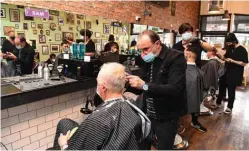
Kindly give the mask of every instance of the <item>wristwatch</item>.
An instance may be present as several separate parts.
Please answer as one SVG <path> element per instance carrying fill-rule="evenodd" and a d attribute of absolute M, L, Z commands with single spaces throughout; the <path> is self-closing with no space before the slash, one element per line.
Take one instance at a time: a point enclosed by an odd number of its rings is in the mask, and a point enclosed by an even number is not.
<path fill-rule="evenodd" d="M 149 88 L 147 84 L 143 84 L 142 87 L 142 88 L 144 91 L 148 91 L 148 87 Z"/>

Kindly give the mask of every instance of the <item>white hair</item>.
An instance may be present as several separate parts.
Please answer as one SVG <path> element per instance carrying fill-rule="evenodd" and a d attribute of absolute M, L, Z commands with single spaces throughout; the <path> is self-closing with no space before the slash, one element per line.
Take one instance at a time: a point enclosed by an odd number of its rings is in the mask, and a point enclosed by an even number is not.
<path fill-rule="evenodd" d="M 105 83 L 106 89 L 112 92 L 119 93 L 123 92 L 125 85 L 126 80 L 125 79 L 125 67 L 122 65 L 118 63 L 105 63 L 101 68 L 97 78 L 98 82 L 103 83 Z"/>

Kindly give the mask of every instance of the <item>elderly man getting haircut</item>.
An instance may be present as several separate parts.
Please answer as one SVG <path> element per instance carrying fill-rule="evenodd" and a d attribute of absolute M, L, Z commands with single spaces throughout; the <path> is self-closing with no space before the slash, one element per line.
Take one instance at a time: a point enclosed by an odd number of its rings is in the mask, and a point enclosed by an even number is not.
<path fill-rule="evenodd" d="M 146 149 L 142 147 L 145 139 L 148 135 L 150 131 L 150 121 L 145 114 L 127 100 L 123 100 L 122 94 L 124 90 L 126 79 L 125 71 L 125 67 L 120 64 L 116 63 L 108 63 L 103 65 L 98 75 L 97 80 L 97 92 L 101 98 L 104 102 L 96 108 L 96 110 L 84 121 L 80 125 L 77 123 L 69 119 L 65 119 L 61 120 L 58 124 L 53 148 L 49 149 L 76 150 L 127 150 Z"/>

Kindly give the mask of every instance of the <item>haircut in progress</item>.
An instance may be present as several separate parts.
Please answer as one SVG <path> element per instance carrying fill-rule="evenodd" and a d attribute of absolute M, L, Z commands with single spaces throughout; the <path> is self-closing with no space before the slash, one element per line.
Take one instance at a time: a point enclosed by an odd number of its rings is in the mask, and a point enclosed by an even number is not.
<path fill-rule="evenodd" d="M 125 85 L 126 80 L 125 77 L 125 67 L 122 65 L 118 63 L 107 63 L 102 66 L 97 78 L 98 83 L 100 83 L 104 84 L 108 91 L 113 92 L 114 92 L 118 93 L 123 92 Z"/>
<path fill-rule="evenodd" d="M 160 42 L 160 38 L 159 35 L 155 32 L 151 30 L 146 30 L 142 32 L 139 36 L 140 39 L 143 35 L 148 35 L 151 40 L 152 43 L 154 43 L 159 40 Z"/>

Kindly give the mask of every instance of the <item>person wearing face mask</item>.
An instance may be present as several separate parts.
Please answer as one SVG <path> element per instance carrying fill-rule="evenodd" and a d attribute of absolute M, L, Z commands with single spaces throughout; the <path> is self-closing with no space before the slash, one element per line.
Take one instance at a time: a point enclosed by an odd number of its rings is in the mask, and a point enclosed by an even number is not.
<path fill-rule="evenodd" d="M 183 23 L 179 28 L 178 30 L 180 35 L 182 36 L 182 40 L 177 43 L 173 46 L 173 49 L 176 49 L 183 52 L 187 47 L 189 45 L 193 45 L 199 49 L 196 61 L 196 65 L 200 68 L 201 68 L 201 54 L 203 50 L 208 51 L 208 50 L 212 50 L 212 46 L 211 46 L 206 42 L 200 39 L 193 37 L 193 27 L 188 23 Z"/>
<path fill-rule="evenodd" d="M 19 36 L 15 38 L 15 40 L 16 48 L 13 53 L 9 53 L 9 57 L 13 59 L 15 62 L 16 66 L 18 66 L 20 71 L 19 70 L 19 74 L 23 75 L 24 74 L 32 74 L 32 72 L 34 61 L 35 52 L 33 48 L 27 43 L 25 37 L 21 36 Z"/>
<path fill-rule="evenodd" d="M 54 67 L 55 69 L 58 65 L 58 60 L 59 58 L 63 58 L 63 54 L 65 53 L 69 53 L 70 51 L 70 42 L 69 44 L 67 40 L 63 40 L 61 44 L 61 53 L 56 56 L 55 61 Z"/>
<path fill-rule="evenodd" d="M 80 35 L 83 36 L 85 47 L 85 55 L 88 56 L 94 57 L 96 52 L 95 51 L 95 44 L 92 40 L 91 38 L 92 34 L 92 32 L 90 30 L 86 29 L 87 30 L 83 29 L 80 31 Z"/>
<path fill-rule="evenodd" d="M 104 102 L 95 109 L 80 125 L 76 122 L 69 119 L 64 119 L 60 120 L 58 124 L 54 141 L 53 147 L 47 150 L 60 150 L 58 149 L 67 150 L 144 150 L 146 146 L 144 145 L 148 135 L 149 135 L 151 128 L 151 123 L 147 116 L 139 109 L 128 101 L 123 98 L 122 94 L 124 90 L 126 80 L 125 77 L 125 67 L 118 63 L 105 63 L 101 68 L 97 78 L 97 91 L 99 95 Z"/>
<path fill-rule="evenodd" d="M 226 53 L 222 59 L 226 61 L 225 65 L 226 69 L 226 71 L 224 75 L 220 78 L 219 85 L 219 93 L 218 97 L 216 101 L 217 106 L 219 107 L 221 106 L 221 102 L 226 92 L 226 87 L 228 90 L 228 104 L 226 110 L 223 112 L 227 114 L 232 114 L 233 105 L 235 100 L 236 87 L 241 85 L 243 79 L 244 69 L 244 68 L 248 62 L 248 54 L 246 50 L 243 46 L 239 45 L 238 40 L 234 33 L 230 33 L 226 36 L 225 40 L 226 46 Z"/>
<path fill-rule="evenodd" d="M 13 60 L 9 55 L 11 52 L 12 54 L 15 48 L 15 42 L 14 44 L 15 37 L 14 32 L 15 31 L 11 30 L 8 32 L 8 36 L 9 38 L 4 41 L 3 40 L 2 48 L 2 50 L 1 48 L 3 54 L 6 55 L 6 61 L 7 61 L 5 65 L 6 65 L 6 72 L 5 76 L 7 77 L 14 76 L 16 75 L 15 68 L 15 66 Z"/>
<path fill-rule="evenodd" d="M 56 59 L 55 60 L 56 56 L 55 54 L 50 54 L 50 56 L 48 60 L 45 62 L 48 64 L 54 64 Z"/>
<path fill-rule="evenodd" d="M 152 131 L 154 132 L 157 139 L 155 142 L 158 150 L 162 150 L 173 149 L 174 141 L 177 130 L 179 119 L 183 112 L 185 112 L 187 104 L 186 95 L 186 61 L 183 52 L 173 49 L 167 47 L 161 43 L 159 35 L 153 31 L 149 30 L 145 30 L 139 35 L 138 44 L 138 49 L 142 50 L 141 56 L 145 63 L 141 68 L 141 76 L 128 75 L 127 80 L 132 88 L 139 90 L 142 96 L 140 101 L 144 102 L 144 111 L 150 119 L 152 123 Z"/>

